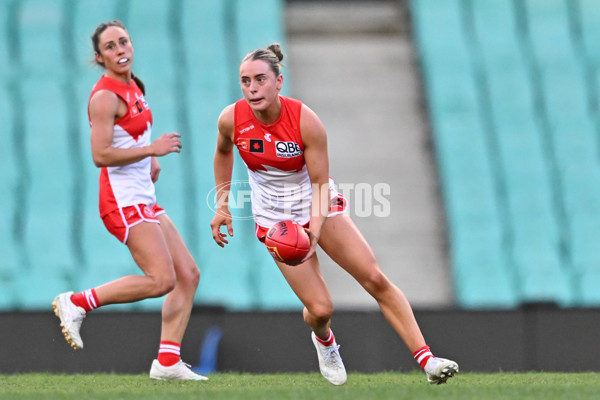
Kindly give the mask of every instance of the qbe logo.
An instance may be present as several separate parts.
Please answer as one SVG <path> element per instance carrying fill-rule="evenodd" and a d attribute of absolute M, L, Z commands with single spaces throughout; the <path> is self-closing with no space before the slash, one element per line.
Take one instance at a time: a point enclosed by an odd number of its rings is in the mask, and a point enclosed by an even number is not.
<path fill-rule="evenodd" d="M 276 152 L 276 156 L 284 158 L 290 158 L 299 156 L 303 154 L 303 152 L 300 148 L 300 144 L 293 142 L 275 141 Z"/>

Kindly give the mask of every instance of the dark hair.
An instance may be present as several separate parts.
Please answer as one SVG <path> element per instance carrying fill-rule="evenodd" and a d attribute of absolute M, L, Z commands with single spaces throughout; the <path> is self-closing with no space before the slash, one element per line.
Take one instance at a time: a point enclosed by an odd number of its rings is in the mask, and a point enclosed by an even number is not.
<path fill-rule="evenodd" d="M 257 49 L 247 54 L 244 58 L 242 62 L 249 60 L 262 60 L 268 63 L 271 69 L 274 73 L 277 78 L 280 74 L 282 64 L 281 62 L 284 57 L 279 43 L 273 43 L 265 49 Z"/>
<path fill-rule="evenodd" d="M 95 30 L 91 37 L 92 42 L 94 50 L 97 54 L 100 54 L 99 42 L 99 38 L 102 33 L 109 27 L 117 27 L 121 28 L 127 32 L 127 30 L 122 22 L 118 20 L 113 20 L 101 23 Z M 132 72 L 131 77 L 136 83 L 145 96 L 145 86 L 141 79 Z M 104 67 L 104 64 L 94 59 L 94 61 L 98 66 Z"/>

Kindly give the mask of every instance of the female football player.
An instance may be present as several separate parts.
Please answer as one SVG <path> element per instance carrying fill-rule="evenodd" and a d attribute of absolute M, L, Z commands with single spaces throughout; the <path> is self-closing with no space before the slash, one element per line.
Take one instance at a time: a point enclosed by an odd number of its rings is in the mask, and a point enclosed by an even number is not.
<path fill-rule="evenodd" d="M 263 241 L 268 228 L 279 221 L 291 219 L 307 227 L 311 241 L 311 250 L 298 266 L 290 266 L 276 260 L 277 266 L 304 306 L 303 316 L 312 331 L 311 336 L 317 351 L 321 373 L 331 384 L 340 385 L 346 382 L 347 376 L 330 324 L 333 308 L 331 296 L 321 273 L 315 250 L 318 244 L 327 255 L 355 278 L 378 303 L 384 315 L 412 353 L 432 384 L 444 383 L 459 371 L 458 363 L 446 359 L 434 357 L 426 343 L 407 300 L 401 290 L 383 274 L 370 247 L 346 212 L 346 202 L 337 192 L 330 178 L 326 131 L 316 113 L 299 101 L 279 94 L 284 80 L 280 70 L 283 55 L 279 44 L 273 44 L 264 49 L 258 49 L 248 54 L 240 65 L 239 76 L 243 98 L 223 109 L 218 121 L 218 134 L 214 163 L 214 171 L 220 204 L 211 223 L 213 238 L 221 248 L 228 243 L 227 235 L 233 236 L 232 218 L 226 201 L 232 174 L 234 145 L 247 166 L 252 193 L 252 205 L 258 239 Z M 227 233 L 221 232 L 221 226 L 226 226 Z"/>
<path fill-rule="evenodd" d="M 167 133 L 151 142 L 152 114 L 144 96 L 145 90 L 143 83 L 132 72 L 134 53 L 129 34 L 121 22 L 114 20 L 99 25 L 92 36 L 96 62 L 106 70 L 92 90 L 88 105 L 91 132 L 91 149 L 93 161 L 100 170 L 100 189 L 99 193 L 100 215 L 108 231 L 126 245 L 143 275 L 126 276 L 100 286 L 78 293 L 69 292 L 58 295 L 52 305 L 60 320 L 66 340 L 75 349 L 83 349 L 80 328 L 84 317 L 93 309 L 110 304 L 133 302 L 166 295 L 162 310 L 162 326 L 158 357 L 151 365 L 150 378 L 163 379 L 206 380 L 207 378 L 194 373 L 180 358 L 180 346 L 190 317 L 193 300 L 199 281 L 199 269 L 174 225 L 163 209 L 156 202 L 154 183 L 159 178 L 160 166 L 156 157 L 180 152 L 182 146 L 179 133 Z"/>

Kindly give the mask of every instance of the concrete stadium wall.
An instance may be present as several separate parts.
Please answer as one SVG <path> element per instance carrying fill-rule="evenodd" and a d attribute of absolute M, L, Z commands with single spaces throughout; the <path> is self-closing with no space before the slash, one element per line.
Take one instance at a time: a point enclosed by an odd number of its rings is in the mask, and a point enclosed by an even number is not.
<path fill-rule="evenodd" d="M 597 339 L 600 335 L 600 309 L 560 309 L 538 306 L 511 311 L 468 311 L 454 310 L 438 311 L 416 310 L 415 314 L 434 354 L 456 360 L 463 371 L 598 371 Z M 58 321 L 50 311 L 24 313 L 0 313 L 0 341 L 3 345 L 0 355 L 0 373 L 45 372 L 86 373 L 96 372 L 145 373 L 156 356 L 160 332 L 160 314 L 153 312 L 126 313 L 114 312 L 97 312 L 88 316 L 81 329 L 85 345 L 84 351 L 73 351 L 63 339 Z M 199 366 L 203 340 L 211 327 L 218 327 L 222 334 L 215 361 L 218 371 L 233 371 L 257 373 L 318 371 L 317 358 L 306 327 L 299 312 L 269 312 L 265 313 L 227 312 L 221 309 L 202 308 L 194 310 L 183 345 L 182 358 L 194 366 Z M 332 327 L 341 346 L 341 353 L 348 371 L 370 372 L 387 371 L 409 371 L 417 368 L 410 354 L 379 312 L 357 312 L 344 311 L 335 313 Z"/>

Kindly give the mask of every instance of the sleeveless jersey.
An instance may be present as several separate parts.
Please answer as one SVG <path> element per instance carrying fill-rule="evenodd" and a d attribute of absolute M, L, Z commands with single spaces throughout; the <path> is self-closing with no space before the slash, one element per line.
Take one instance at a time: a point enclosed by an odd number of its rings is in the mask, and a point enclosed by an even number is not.
<path fill-rule="evenodd" d="M 154 185 L 151 179 L 150 173 L 151 157 L 128 165 L 111 167 L 102 167 L 100 174 L 99 207 L 101 218 L 116 209 L 138 204 L 153 206 L 156 202 Z M 143 94 L 133 79 L 129 85 L 103 75 L 93 88 L 90 98 L 99 90 L 108 90 L 118 95 L 127 105 L 128 112 L 114 123 L 112 146 L 116 148 L 125 149 L 146 146 L 151 143 L 152 114 Z"/>
<path fill-rule="evenodd" d="M 279 221 L 290 219 L 303 225 L 309 222 L 312 195 L 311 186 L 303 154 L 303 145 L 300 129 L 300 117 L 302 105 L 300 101 L 279 95 L 281 103 L 281 114 L 278 120 L 270 125 L 265 125 L 258 121 L 244 98 L 236 102 L 234 112 L 234 142 L 242 159 L 248 168 L 249 182 L 252 192 L 252 210 L 255 221 L 259 226 L 269 227 Z"/>

